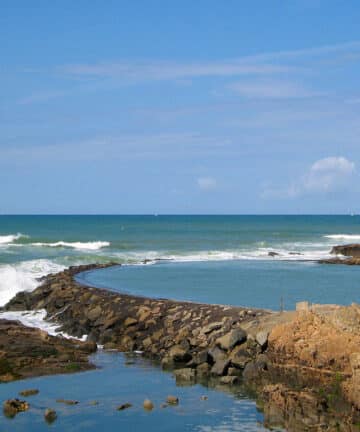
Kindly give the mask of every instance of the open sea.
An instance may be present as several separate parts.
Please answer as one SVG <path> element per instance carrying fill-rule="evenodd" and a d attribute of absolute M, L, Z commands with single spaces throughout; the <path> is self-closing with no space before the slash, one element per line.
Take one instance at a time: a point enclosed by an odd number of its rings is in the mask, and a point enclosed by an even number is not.
<path fill-rule="evenodd" d="M 87 263 L 116 261 L 124 265 L 85 273 L 78 277 L 83 283 L 146 296 L 274 309 L 293 309 L 297 301 L 308 300 L 312 302 L 348 304 L 360 301 L 360 267 L 317 264 L 316 260 L 329 257 L 331 246 L 360 241 L 360 216 L 148 216 L 0 216 L 0 305 L 4 304 L 19 291 L 35 289 L 40 276 L 59 271 L 69 266 Z M 240 391 L 229 394 L 198 386 L 179 388 L 169 374 L 165 374 L 155 365 L 138 358 L 128 364 L 125 355 L 100 352 L 93 357 L 100 369 L 80 374 L 38 378 L 22 382 L 0 385 L 0 400 L 15 396 L 19 389 L 36 386 L 40 389 L 40 394 L 34 397 L 34 406 L 30 413 L 21 414 L 11 421 L 0 416 L 0 431 L 39 431 L 48 429 L 41 415 L 41 407 L 52 406 L 58 410 L 59 418 L 50 428 L 54 430 L 79 431 L 111 430 L 115 429 L 159 431 L 163 430 L 184 431 L 263 431 L 262 416 L 251 397 Z M 151 413 L 144 413 L 141 408 L 142 399 L 149 397 L 159 405 L 168 394 L 178 394 L 182 403 L 175 409 L 156 409 Z M 16 315 L 29 325 L 46 327 L 41 312 L 37 314 Z M 56 407 L 55 398 L 80 399 L 80 404 L 75 407 Z M 124 412 L 114 411 L 113 406 L 129 401 L 135 406 Z M 101 403 L 95 407 L 86 405 L 89 399 L 98 399 Z M 208 395 L 208 401 L 199 401 L 202 394 Z"/>

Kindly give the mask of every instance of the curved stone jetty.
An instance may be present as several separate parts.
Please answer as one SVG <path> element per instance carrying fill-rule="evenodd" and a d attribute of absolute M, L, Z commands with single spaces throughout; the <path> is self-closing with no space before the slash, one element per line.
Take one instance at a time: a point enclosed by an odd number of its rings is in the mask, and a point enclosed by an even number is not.
<path fill-rule="evenodd" d="M 177 381 L 198 382 L 216 381 L 218 386 L 233 386 L 240 381 L 255 390 L 265 415 L 266 424 L 272 427 L 281 426 L 290 431 L 310 430 L 315 431 L 355 431 L 360 418 L 360 306 L 355 304 L 348 307 L 333 305 L 311 305 L 306 302 L 299 303 L 297 312 L 274 312 L 258 309 L 144 298 L 81 285 L 73 277 L 80 272 L 103 268 L 108 265 L 94 265 L 73 267 L 54 275 L 47 276 L 39 287 L 32 292 L 19 293 L 5 306 L 6 310 L 46 309 L 48 319 L 59 324 L 62 331 L 78 337 L 87 334 L 89 341 L 98 343 L 107 348 L 122 351 L 142 351 L 145 356 L 159 360 L 164 368 L 173 370 Z"/>

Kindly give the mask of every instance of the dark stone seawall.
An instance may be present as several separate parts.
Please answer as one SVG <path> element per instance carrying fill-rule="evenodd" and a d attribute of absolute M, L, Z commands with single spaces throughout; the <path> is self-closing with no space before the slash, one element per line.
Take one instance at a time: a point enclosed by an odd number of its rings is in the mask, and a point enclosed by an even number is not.
<path fill-rule="evenodd" d="M 329 339 L 328 344 L 326 338 L 334 329 L 334 337 L 343 337 L 347 347 L 351 347 L 350 338 L 354 346 L 360 346 L 359 323 L 355 320 L 353 333 L 338 327 L 339 316 L 342 325 L 345 319 L 335 309 L 305 309 L 298 312 L 277 313 L 264 310 L 139 297 L 81 285 L 73 277 L 80 272 L 104 268 L 108 266 L 95 264 L 70 268 L 57 274 L 45 277 L 39 287 L 32 292 L 19 293 L 5 306 L 4 310 L 25 310 L 46 309 L 48 320 L 58 323 L 62 331 L 74 336 L 88 335 L 88 341 L 103 345 L 105 349 L 115 349 L 121 351 L 142 351 L 146 356 L 160 361 L 163 368 L 171 369 L 179 382 L 208 382 L 215 379 L 223 385 L 230 386 L 242 383 L 256 391 L 268 426 L 284 426 L 290 431 L 310 430 L 315 431 L 356 431 L 359 417 L 357 389 L 358 383 L 357 363 L 360 371 L 360 358 L 350 361 L 350 354 L 344 349 L 341 357 L 321 344 L 339 346 L 338 340 Z M 346 318 L 357 313 L 357 308 L 347 312 L 346 308 Z"/>

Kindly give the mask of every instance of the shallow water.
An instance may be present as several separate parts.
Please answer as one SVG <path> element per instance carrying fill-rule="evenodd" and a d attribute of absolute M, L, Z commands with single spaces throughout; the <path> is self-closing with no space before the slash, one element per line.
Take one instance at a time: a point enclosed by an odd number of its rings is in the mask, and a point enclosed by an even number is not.
<path fill-rule="evenodd" d="M 36 388 L 41 391 L 38 395 L 27 398 L 30 404 L 30 410 L 19 414 L 13 419 L 9 419 L 0 414 L 0 431 L 5 432 L 20 432 L 62 431 L 73 432 L 80 431 L 145 430 L 149 432 L 181 431 L 216 432 L 235 431 L 244 432 L 268 430 L 261 426 L 262 416 L 256 409 L 254 401 L 250 400 L 240 388 L 233 394 L 215 390 L 199 385 L 183 387 L 178 387 L 170 373 L 166 373 L 140 357 L 128 357 L 122 354 L 99 352 L 93 356 L 93 360 L 102 369 L 69 375 L 61 375 L 36 378 L 0 385 L 0 401 L 17 396 L 19 391 L 29 388 Z M 44 420 L 43 414 L 47 406 L 57 410 L 58 418 L 50 427 Z M 179 406 L 159 408 L 168 395 L 176 395 L 180 400 Z M 145 398 L 151 399 L 156 408 L 151 412 L 144 411 L 142 404 Z M 60 398 L 78 400 L 78 405 L 68 406 L 55 401 Z M 134 405 L 125 411 L 117 411 L 115 407 L 128 402 Z M 97 406 L 89 405 L 93 400 L 100 402 Z M 208 400 L 200 400 L 201 396 L 207 396 Z"/>

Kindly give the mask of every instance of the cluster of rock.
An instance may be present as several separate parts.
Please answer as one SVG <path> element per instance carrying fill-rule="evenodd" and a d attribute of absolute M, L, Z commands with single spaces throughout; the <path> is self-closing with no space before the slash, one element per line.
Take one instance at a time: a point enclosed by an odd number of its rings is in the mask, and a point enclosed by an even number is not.
<path fill-rule="evenodd" d="M 201 379 L 210 376 L 226 377 L 223 381 L 230 384 L 235 382 L 244 370 L 251 369 L 251 365 L 264 350 L 267 342 L 267 332 L 261 331 L 251 334 L 245 330 L 249 323 L 255 324 L 270 312 L 260 310 L 165 300 L 156 300 L 116 293 L 100 289 L 82 286 L 74 280 L 74 275 L 79 272 L 95 268 L 101 268 L 105 265 L 72 268 L 46 278 L 41 286 L 34 291 L 19 293 L 5 306 L 6 310 L 46 309 L 50 320 L 59 323 L 61 331 L 80 337 L 87 333 L 89 342 L 94 342 L 103 345 L 105 349 L 116 349 L 122 351 L 143 351 L 146 356 L 160 360 L 164 368 L 181 369 L 175 373 L 178 379 Z"/>
<path fill-rule="evenodd" d="M 60 273 L 46 277 L 41 286 L 32 292 L 19 293 L 5 306 L 6 310 L 46 309 L 49 320 L 58 323 L 62 331 L 78 337 L 88 334 L 88 343 L 103 345 L 105 349 L 115 349 L 121 351 L 142 351 L 145 356 L 159 360 L 164 368 L 173 370 L 177 380 L 194 382 L 214 380 L 225 386 L 232 386 L 239 381 L 256 390 L 262 403 L 267 424 L 273 426 L 281 425 L 289 430 L 332 430 L 353 431 L 354 424 L 360 420 L 360 307 L 356 305 L 349 307 L 332 306 L 324 307 L 299 304 L 299 311 L 278 313 L 262 310 L 145 298 L 84 286 L 75 281 L 74 276 L 79 272 L 105 267 L 105 265 L 90 265 L 71 268 Z"/>

